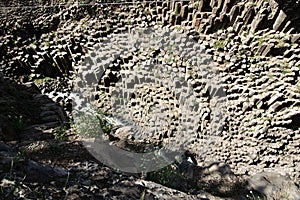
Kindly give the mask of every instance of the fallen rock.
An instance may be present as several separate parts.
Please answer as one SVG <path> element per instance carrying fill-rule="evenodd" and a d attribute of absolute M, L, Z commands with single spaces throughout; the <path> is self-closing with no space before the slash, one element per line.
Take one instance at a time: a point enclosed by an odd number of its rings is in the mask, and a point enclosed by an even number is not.
<path fill-rule="evenodd" d="M 259 193 L 266 199 L 282 199 L 299 200 L 300 198 L 300 192 L 296 185 L 294 183 L 289 177 L 281 175 L 275 172 L 261 172 L 249 178 L 248 183 L 248 188 L 251 192 L 252 190 Z"/>
<path fill-rule="evenodd" d="M 59 180 L 59 178 L 63 178 L 67 176 L 68 173 L 63 169 L 59 167 L 47 165 L 48 164 L 41 164 L 31 160 L 28 160 L 28 162 L 23 164 L 25 165 L 24 169 L 26 173 L 27 177 L 28 180 L 37 181 L 47 182 L 53 180 Z"/>
<path fill-rule="evenodd" d="M 215 196 L 203 191 L 199 191 L 198 194 L 188 194 L 180 191 L 165 187 L 159 184 L 149 181 L 142 180 L 139 180 L 135 181 L 135 184 L 139 185 L 145 188 L 142 194 L 143 197 L 151 197 L 154 199 L 198 199 L 203 200 L 207 199 L 214 200 L 218 200 L 223 199 Z"/>
<path fill-rule="evenodd" d="M 0 141 L 0 151 L 11 151 L 12 149 L 6 144 L 2 141 Z"/>

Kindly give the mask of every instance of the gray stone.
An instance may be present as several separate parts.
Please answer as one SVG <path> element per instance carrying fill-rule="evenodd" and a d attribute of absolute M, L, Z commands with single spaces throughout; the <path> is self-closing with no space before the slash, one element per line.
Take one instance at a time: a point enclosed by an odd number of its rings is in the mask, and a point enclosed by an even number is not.
<path fill-rule="evenodd" d="M 182 5 L 181 12 L 181 16 L 183 20 L 187 19 L 188 15 L 188 5 L 184 5 L 183 7 Z"/>
<path fill-rule="evenodd" d="M 269 106 L 272 105 L 275 101 L 279 101 L 277 100 L 281 98 L 284 96 L 282 93 L 278 93 L 274 95 L 273 95 L 267 103 Z"/>
<path fill-rule="evenodd" d="M 216 173 L 222 175 L 228 174 L 232 174 L 232 172 L 229 166 L 230 165 L 228 165 L 224 163 L 215 163 L 211 164 L 207 170 L 208 173 L 211 174 Z"/>
<path fill-rule="evenodd" d="M 297 187 L 289 177 L 280 175 L 275 172 L 263 172 L 255 175 L 248 179 L 248 188 L 249 190 L 253 190 L 260 193 L 262 195 L 267 199 L 285 199 L 298 200 L 300 199 L 300 195 L 299 191 Z"/>
<path fill-rule="evenodd" d="M 236 5 L 232 7 L 230 11 L 229 16 L 231 24 L 233 24 L 237 17 L 240 11 L 238 6 Z"/>
<path fill-rule="evenodd" d="M 283 10 L 280 10 L 279 14 L 275 21 L 273 25 L 273 29 L 277 31 L 281 30 L 283 27 L 283 25 L 286 23 L 282 23 L 286 20 L 287 16 L 284 12 Z"/>
<path fill-rule="evenodd" d="M 0 151 L 11 151 L 11 148 L 6 144 L 2 141 L 0 141 Z"/>
<path fill-rule="evenodd" d="M 300 34 L 293 34 L 291 40 L 292 43 L 296 43 L 299 39 L 300 38 Z"/>
<path fill-rule="evenodd" d="M 44 111 L 40 113 L 40 117 L 51 116 L 51 115 L 55 115 L 55 112 L 54 111 L 50 111 L 46 110 L 47 111 Z"/>
<path fill-rule="evenodd" d="M 149 181 L 141 180 L 136 180 L 135 183 L 136 184 L 141 186 L 147 189 L 147 191 L 146 189 L 148 195 L 152 195 L 152 198 L 157 199 L 185 199 L 189 200 L 193 199 L 202 200 L 208 199 L 215 200 L 221 200 L 222 198 L 217 197 L 210 194 L 206 192 L 200 191 L 199 194 L 195 195 L 189 194 L 160 185 L 160 184 Z"/>
<path fill-rule="evenodd" d="M 68 173 L 63 169 L 55 166 L 51 166 L 46 164 L 41 164 L 31 160 L 27 160 L 29 161 L 27 163 L 23 163 L 24 169 L 26 172 L 27 176 L 26 178 L 30 180 L 37 181 L 46 182 L 55 179 L 59 178 L 66 177 Z"/>
<path fill-rule="evenodd" d="M 52 115 L 50 116 L 45 116 L 40 119 L 44 122 L 57 122 L 58 120 L 58 119 L 57 115 Z"/>

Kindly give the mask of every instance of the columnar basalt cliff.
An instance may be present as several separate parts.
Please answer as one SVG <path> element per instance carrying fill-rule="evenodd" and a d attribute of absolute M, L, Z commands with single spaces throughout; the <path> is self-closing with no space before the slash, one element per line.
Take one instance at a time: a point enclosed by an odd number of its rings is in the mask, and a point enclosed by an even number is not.
<path fill-rule="evenodd" d="M 185 80 L 191 81 L 192 89 L 200 104 L 197 131 L 193 134 L 187 150 L 193 154 L 199 166 L 205 166 L 215 162 L 227 163 L 234 173 L 249 176 L 267 170 L 290 176 L 295 183 L 300 184 L 299 164 L 300 160 L 300 81 L 299 77 L 300 63 L 300 2 L 296 0 L 287 1 L 279 0 L 207 0 L 142 2 L 140 1 L 78 1 L 2 1 L 0 13 L 0 74 L 6 81 L 0 79 L 0 83 L 7 84 L 8 78 L 26 86 L 24 92 L 25 97 L 31 92 L 34 97 L 30 98 L 39 108 L 33 112 L 41 116 L 41 122 L 28 112 L 22 115 L 34 119 L 28 120 L 27 125 L 16 140 L 16 130 L 9 131 L 11 127 L 4 124 L 13 118 L 7 118 L 6 114 L 12 115 L 17 112 L 1 110 L 0 117 L 0 141 L 22 140 L 20 146 L 28 147 L 25 141 L 29 138 L 40 140 L 41 130 L 51 134 L 52 129 L 62 126 L 72 119 L 72 87 L 80 84 L 73 79 L 82 66 L 88 69 L 80 75 L 87 79 L 96 75 L 99 70 L 104 70 L 97 84 L 94 100 L 101 109 L 111 113 L 111 91 L 116 90 L 118 79 L 135 70 L 146 61 L 154 58 L 168 69 L 172 70 Z M 149 27 L 155 30 L 159 27 L 165 27 L 186 34 L 197 44 L 203 46 L 204 53 L 210 56 L 213 65 L 215 65 L 220 86 L 225 90 L 227 100 L 223 105 L 224 111 L 222 132 L 217 135 L 210 134 L 208 130 L 212 115 L 209 92 L 202 79 L 205 75 L 198 71 L 193 74 L 188 73 L 194 69 L 183 57 L 174 56 L 158 47 L 144 50 L 128 50 L 116 58 L 109 56 L 115 54 L 115 49 L 100 45 L 102 51 L 108 54 L 104 56 L 99 54 L 99 44 L 111 41 L 136 27 Z M 138 122 L 140 126 L 149 126 L 156 123 L 150 114 L 140 115 L 145 108 L 160 104 L 176 106 L 168 115 L 172 120 L 187 115 L 179 100 L 164 86 L 153 85 L 139 88 L 135 95 L 131 97 L 129 109 L 133 112 L 133 121 Z M 164 141 L 170 138 L 176 138 L 176 128 L 180 120 L 174 120 L 172 124 L 162 128 L 154 137 L 153 142 Z M 123 93 L 130 93 L 131 89 L 129 85 L 153 77 L 138 72 L 134 78 L 130 77 L 123 88 Z M 7 99 L 21 100 L 12 90 L 7 89 L 0 88 L 0 94 L 14 96 L 0 101 L 8 110 L 12 108 Z M 103 66 L 88 68 L 87 60 L 96 61 L 108 60 Z M 11 87 L 21 90 L 14 82 Z M 30 133 L 27 138 L 25 129 Z M 195 51 L 192 47 L 186 51 Z M 20 110 L 19 105 L 14 108 Z"/>

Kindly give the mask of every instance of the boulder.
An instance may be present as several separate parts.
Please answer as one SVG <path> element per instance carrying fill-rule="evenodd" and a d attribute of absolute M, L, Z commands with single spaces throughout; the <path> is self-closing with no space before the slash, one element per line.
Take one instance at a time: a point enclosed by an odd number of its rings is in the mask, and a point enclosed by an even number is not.
<path fill-rule="evenodd" d="M 248 183 L 248 188 L 250 191 L 254 191 L 259 193 L 260 194 L 266 199 L 282 199 L 299 200 L 300 198 L 300 194 L 299 190 L 292 180 L 289 177 L 281 175 L 275 172 L 261 172 L 249 178 Z"/>

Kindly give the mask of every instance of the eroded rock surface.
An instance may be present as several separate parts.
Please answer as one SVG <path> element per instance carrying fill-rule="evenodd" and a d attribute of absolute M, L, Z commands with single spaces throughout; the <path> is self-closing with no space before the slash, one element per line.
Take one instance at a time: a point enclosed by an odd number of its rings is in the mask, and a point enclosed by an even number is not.
<path fill-rule="evenodd" d="M 299 40 L 299 1 L 263 0 L 246 1 L 224 0 L 206 0 L 202 1 L 155 2 L 106 4 L 102 1 L 69 2 L 55 1 L 1 1 L 0 40 L 0 119 L 1 196 L 8 198 L 28 198 L 79 199 L 88 198 L 111 199 L 206 199 L 230 198 L 235 199 L 251 198 L 250 189 L 269 199 L 299 198 L 300 123 Z M 146 178 L 141 175 L 123 174 L 106 167 L 91 157 L 74 135 L 69 123 L 75 106 L 84 106 L 84 100 L 74 103 L 73 86 L 83 86 L 84 82 L 76 82 L 76 73 L 81 70 L 81 79 L 95 83 L 90 100 L 103 110 L 113 115 L 112 98 L 113 91 L 117 91 L 121 79 L 123 97 L 129 98 L 128 110 L 132 113 L 132 121 L 141 127 L 154 128 L 143 135 L 134 134 L 130 131 L 111 132 L 110 139 L 114 145 L 141 152 L 159 145 L 167 145 L 180 140 L 178 128 L 183 121 L 196 120 L 187 141 L 187 148 L 195 157 L 197 164 L 185 163 L 179 166 L 187 166 L 187 171 L 172 165 L 167 170 L 173 172 L 164 176 L 169 182 L 157 179 L 157 175 L 166 175 L 164 170 L 155 174 L 147 174 Z M 142 49 L 129 49 L 120 53 L 119 57 L 112 57 L 119 51 L 106 45 L 112 41 L 119 41 L 126 31 L 149 27 L 155 30 L 160 26 L 191 38 L 183 47 L 192 47 L 194 42 L 203 47 L 203 52 L 216 68 L 218 81 L 226 95 L 226 101 L 222 100 L 224 111 L 222 116 L 221 133 L 213 135 L 210 131 L 213 109 L 211 90 L 203 79 L 208 77 L 205 71 L 197 70 L 195 62 L 185 59 L 186 52 L 176 55 L 163 50 L 163 45 Z M 183 92 L 171 91 L 167 84 L 178 86 L 185 91 L 190 90 L 196 98 L 198 106 L 194 108 L 197 117 L 186 111 L 188 107 L 182 106 Z M 146 66 L 150 59 L 162 64 L 166 70 L 150 74 L 140 70 L 139 66 Z M 178 79 L 168 80 L 159 77 L 167 71 L 177 74 Z M 291 180 L 272 173 L 260 172 L 267 168 L 290 176 Z M 189 55 L 197 55 L 195 48 L 186 48 Z M 142 85 L 156 78 L 160 84 Z M 249 180 L 250 188 L 246 189 L 245 180 Z M 134 96 L 131 89 L 137 84 Z M 165 114 L 155 118 L 160 112 Z M 288 197 L 284 191 L 289 191 Z"/>

